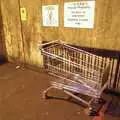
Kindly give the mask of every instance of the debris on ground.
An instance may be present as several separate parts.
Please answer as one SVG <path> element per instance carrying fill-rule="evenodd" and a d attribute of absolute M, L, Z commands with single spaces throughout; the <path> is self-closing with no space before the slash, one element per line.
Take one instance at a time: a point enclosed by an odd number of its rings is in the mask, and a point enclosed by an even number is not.
<path fill-rule="evenodd" d="M 17 67 L 16 65 L 16 69 L 20 69 L 20 68 L 19 64 Z"/>

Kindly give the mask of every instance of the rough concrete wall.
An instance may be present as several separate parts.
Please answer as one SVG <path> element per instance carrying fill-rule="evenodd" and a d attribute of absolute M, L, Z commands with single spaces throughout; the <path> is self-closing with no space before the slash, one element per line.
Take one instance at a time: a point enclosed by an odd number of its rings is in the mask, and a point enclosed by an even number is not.
<path fill-rule="evenodd" d="M 119 41 L 120 35 L 120 24 L 119 20 L 120 14 L 120 1 L 118 0 L 100 0 L 96 1 L 98 2 L 98 12 L 97 14 L 99 15 L 97 21 L 96 39 L 96 41 L 95 39 L 92 46 L 99 48 L 114 50 L 120 50 L 120 39 Z"/>
<path fill-rule="evenodd" d="M 60 34 L 60 38 L 64 40 L 77 45 L 89 47 L 96 48 L 104 49 L 115 50 L 120 50 L 120 26 L 119 28 L 120 24 L 119 20 L 120 12 L 120 5 L 119 7 L 120 1 L 118 0 L 96 0 L 95 17 L 95 25 L 94 29 L 80 29 L 68 28 L 64 28 L 63 17 L 60 17 L 61 22 L 60 31 L 59 29 Z M 62 2 L 63 0 L 61 2 L 61 16 L 63 16 L 64 8 L 63 10 L 64 4 L 64 2 Z M 65 0 L 65 2 L 72 1 L 74 0 Z M 80 0 L 76 0 L 78 1 Z"/>
<path fill-rule="evenodd" d="M 1 8 L 0 10 L 0 55 L 3 55 L 3 47 L 2 38 L 3 26 L 2 21 Z"/>
<path fill-rule="evenodd" d="M 0 55 L 4 54 L 3 53 L 3 49 L 2 44 L 3 46 L 2 39 L 2 27 L 1 23 L 2 19 L 1 21 L 1 15 L 0 18 Z"/>
<path fill-rule="evenodd" d="M 42 58 L 41 56 L 37 45 L 39 41 L 60 39 L 66 41 L 71 44 L 87 47 L 115 50 L 120 50 L 120 39 L 119 41 L 120 35 L 120 24 L 119 20 L 120 12 L 120 6 L 119 8 L 120 1 L 118 0 L 96 0 L 95 17 L 95 25 L 94 29 L 82 29 L 68 28 L 64 28 L 64 17 L 63 19 L 64 13 L 64 2 L 73 1 L 75 0 L 42 0 L 43 1 L 37 0 L 33 1 L 33 0 L 1 0 L 1 7 L 4 24 L 5 39 L 7 50 L 9 60 L 13 59 L 22 61 L 26 63 L 33 64 L 38 66 L 42 64 Z M 50 27 L 43 27 L 42 24 L 42 5 L 49 5 L 52 4 L 59 4 L 60 12 L 59 20 L 60 18 L 60 24 L 58 28 Z M 20 7 L 25 7 L 27 11 L 27 21 L 23 22 L 20 21 Z"/>
<path fill-rule="evenodd" d="M 1 10 L 3 22 L 4 36 L 5 37 L 6 49 L 8 56 L 8 60 L 10 61 L 14 61 L 14 60 L 22 62 L 24 61 L 23 48 L 22 41 L 21 32 L 20 17 L 19 13 L 18 0 L 1 0 Z"/>
<path fill-rule="evenodd" d="M 25 0 L 20 0 L 20 4 L 19 2 L 21 8 L 26 8 L 27 12 L 27 21 L 23 21 L 21 22 L 22 27 L 23 41 L 24 47 L 25 59 L 25 63 L 39 66 L 40 65 L 42 64 L 42 58 L 40 54 L 40 51 L 38 46 L 38 42 L 41 42 L 42 41 L 41 34 L 41 9 L 40 11 L 41 7 L 41 1 L 39 0 L 34 0 L 36 1 L 30 0 L 31 1 Z"/>

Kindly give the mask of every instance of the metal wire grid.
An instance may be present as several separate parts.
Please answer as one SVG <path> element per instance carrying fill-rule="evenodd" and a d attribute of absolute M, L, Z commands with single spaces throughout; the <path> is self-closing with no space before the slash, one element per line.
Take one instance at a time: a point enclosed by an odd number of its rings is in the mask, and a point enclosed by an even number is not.
<path fill-rule="evenodd" d="M 44 65 L 45 69 L 56 79 L 54 79 L 50 82 L 52 86 L 53 86 L 58 89 L 64 89 L 75 92 L 84 94 L 95 98 L 99 98 L 101 95 L 103 91 L 107 86 L 108 85 L 108 81 L 107 79 L 109 71 L 109 67 L 110 61 L 103 58 L 99 56 L 94 55 L 80 49 L 75 48 L 63 43 L 59 42 L 54 42 L 51 44 L 47 44 L 47 46 L 44 46 L 41 50 L 44 57 Z"/>

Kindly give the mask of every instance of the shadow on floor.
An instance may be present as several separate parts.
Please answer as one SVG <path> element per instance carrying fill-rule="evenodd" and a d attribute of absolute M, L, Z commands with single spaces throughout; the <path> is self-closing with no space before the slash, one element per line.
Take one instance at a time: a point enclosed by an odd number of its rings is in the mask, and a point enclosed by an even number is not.
<path fill-rule="evenodd" d="M 113 116 L 120 117 L 120 97 L 116 96 L 114 96 L 113 95 L 112 100 L 109 106 L 108 107 L 107 111 L 105 112 L 108 114 Z"/>
<path fill-rule="evenodd" d="M 7 62 L 6 58 L 2 55 L 0 55 L 0 65 L 1 65 Z"/>

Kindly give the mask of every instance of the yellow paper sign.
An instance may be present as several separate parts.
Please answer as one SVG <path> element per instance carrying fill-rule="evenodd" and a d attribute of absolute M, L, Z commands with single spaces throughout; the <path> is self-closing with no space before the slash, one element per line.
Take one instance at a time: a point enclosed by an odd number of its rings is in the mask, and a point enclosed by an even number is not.
<path fill-rule="evenodd" d="M 27 19 L 27 15 L 26 8 L 20 8 L 21 15 L 21 19 L 22 21 L 26 21 Z"/>

